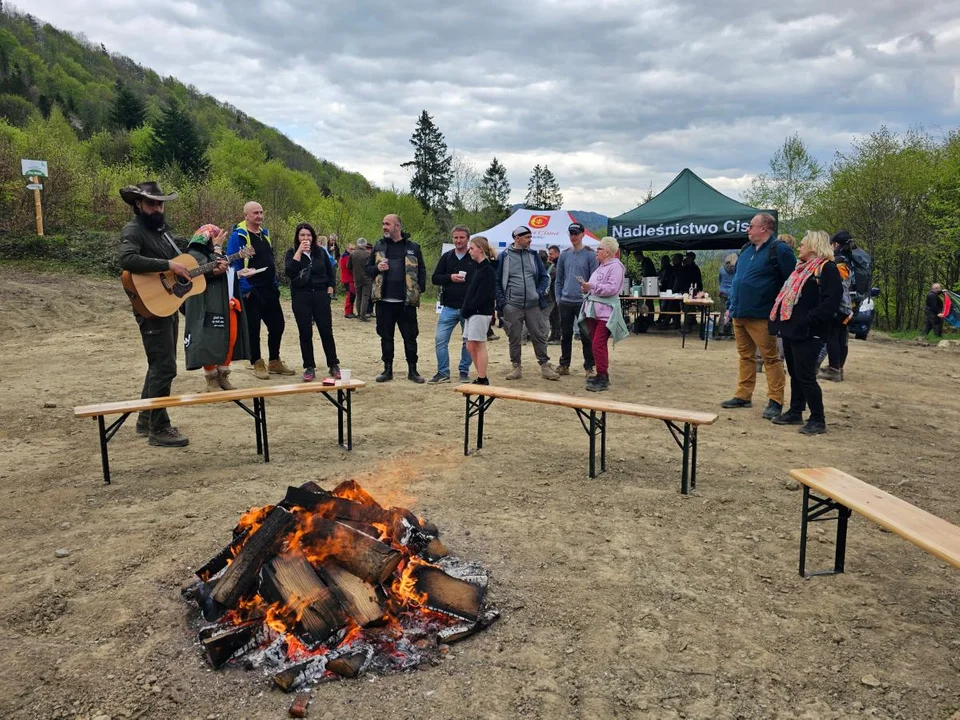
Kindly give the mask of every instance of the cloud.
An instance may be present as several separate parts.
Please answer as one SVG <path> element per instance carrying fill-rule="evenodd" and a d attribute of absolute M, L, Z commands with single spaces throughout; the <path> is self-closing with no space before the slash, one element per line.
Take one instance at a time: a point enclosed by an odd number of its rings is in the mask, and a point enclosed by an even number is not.
<path fill-rule="evenodd" d="M 783 7 L 766 7 L 744 0 L 678 2 L 646 0 L 543 0 L 457 4 L 420 0 L 397 4 L 361 0 L 351 3 L 313 3 L 302 0 L 181 0 L 152 7 L 148 14 L 133 0 L 31 0 L 29 12 L 57 26 L 80 33 L 165 75 L 172 75 L 283 131 L 321 157 L 362 173 L 377 184 L 407 187 L 410 172 L 399 166 L 413 155 L 408 141 L 419 113 L 427 108 L 449 143 L 482 171 L 495 155 L 507 166 L 515 200 L 522 199 L 532 165 L 547 163 L 561 184 L 567 207 L 616 214 L 631 208 L 652 183 L 657 192 L 686 166 L 735 196 L 745 189 L 787 135 L 797 132 L 824 163 L 853 140 L 885 124 L 894 129 L 951 126 L 960 112 L 960 25 L 949 3 L 918 0 L 906 14 L 900 0 L 802 0 Z"/>

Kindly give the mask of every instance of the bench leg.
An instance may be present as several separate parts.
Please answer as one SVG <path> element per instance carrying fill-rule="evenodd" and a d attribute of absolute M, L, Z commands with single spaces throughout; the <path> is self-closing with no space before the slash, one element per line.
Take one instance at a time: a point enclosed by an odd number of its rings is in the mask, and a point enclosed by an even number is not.
<path fill-rule="evenodd" d="M 705 338 L 705 342 L 704 349 L 707 350 L 709 341 L 708 322 L 709 318 L 708 310 L 706 306 L 704 306 L 701 311 L 701 327 L 703 330 Z"/>
<path fill-rule="evenodd" d="M 265 398 L 259 398 L 259 417 L 262 433 L 263 448 L 264 462 L 267 463 L 270 461 L 268 439 L 267 422 L 265 408 Z"/>
<path fill-rule="evenodd" d="M 848 521 L 851 513 L 850 509 L 828 498 L 823 498 L 811 493 L 809 487 L 804 484 L 803 489 L 800 548 L 799 557 L 799 573 L 801 577 L 811 577 L 819 575 L 830 575 L 844 572 L 846 541 Z M 837 521 L 837 529 L 834 566 L 833 570 L 824 570 L 806 573 L 805 569 L 806 561 L 806 551 L 809 522 L 832 521 Z M 837 511 L 836 516 L 826 518 L 826 514 Z"/>
<path fill-rule="evenodd" d="M 685 423 L 682 431 L 673 421 L 663 420 L 682 453 L 681 494 L 688 495 L 696 486 L 697 444 L 697 427 L 689 423 Z"/>
<path fill-rule="evenodd" d="M 493 402 L 495 398 L 478 395 L 476 400 L 471 399 L 471 395 L 465 394 L 466 403 L 464 431 L 464 456 L 469 455 L 469 430 L 470 418 L 475 415 L 478 416 L 477 450 L 482 449 L 483 445 L 484 415 L 486 410 Z"/>
<path fill-rule="evenodd" d="M 105 423 L 104 416 L 97 416 L 104 484 L 111 484 L 107 444 L 120 428 L 131 413 L 125 413 L 107 427 Z"/>
<path fill-rule="evenodd" d="M 347 435 L 347 443 L 345 447 L 348 450 L 352 450 L 352 389 L 347 389 L 345 393 L 346 407 Z"/>
<path fill-rule="evenodd" d="M 465 394 L 466 403 L 464 433 L 464 455 L 469 456 L 469 426 L 471 414 L 471 397 L 469 394 Z"/>
<path fill-rule="evenodd" d="M 263 455 L 263 443 L 260 423 L 259 418 L 259 398 L 253 398 L 253 412 L 251 413 L 255 422 L 255 429 L 257 448 L 257 455 Z M 239 401 L 238 404 L 246 409 Z"/>
<path fill-rule="evenodd" d="M 337 402 L 338 424 L 338 445 L 343 446 L 344 444 L 344 391 L 341 389 L 337 389 Z"/>
<path fill-rule="evenodd" d="M 596 478 L 595 466 L 596 448 L 596 430 L 597 424 L 596 415 L 596 411 L 591 410 L 590 414 L 588 434 L 589 436 L 589 478 Z"/>
<path fill-rule="evenodd" d="M 690 442 L 690 424 L 685 422 L 683 432 L 682 457 L 682 465 L 681 494 L 688 495 L 690 490 L 689 479 Z"/>
<path fill-rule="evenodd" d="M 606 413 L 602 412 L 598 419 L 596 410 L 588 413 L 584 409 L 574 408 L 583 427 L 588 436 L 589 447 L 588 474 L 590 478 L 595 478 L 597 474 L 596 469 L 596 437 L 600 436 L 600 473 L 605 472 L 606 466 Z"/>
<path fill-rule="evenodd" d="M 692 426 L 690 432 L 691 453 L 690 474 L 690 490 L 696 489 L 697 458 L 698 438 L 698 426 Z"/>
<path fill-rule="evenodd" d="M 601 473 L 606 471 L 606 412 L 602 412 L 601 415 L 600 427 L 601 443 L 601 460 L 600 458 Z"/>

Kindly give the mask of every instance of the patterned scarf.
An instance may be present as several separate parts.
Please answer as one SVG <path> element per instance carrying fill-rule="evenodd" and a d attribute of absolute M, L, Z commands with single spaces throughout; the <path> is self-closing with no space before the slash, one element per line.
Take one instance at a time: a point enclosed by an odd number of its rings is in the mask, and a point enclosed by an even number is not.
<path fill-rule="evenodd" d="M 794 307 L 800 295 L 803 286 L 810 278 L 818 275 L 826 259 L 819 257 L 815 257 L 805 262 L 799 261 L 792 273 L 784 283 L 774 303 L 768 319 L 776 322 L 779 312 L 779 320 L 786 321 L 790 319 Z"/>

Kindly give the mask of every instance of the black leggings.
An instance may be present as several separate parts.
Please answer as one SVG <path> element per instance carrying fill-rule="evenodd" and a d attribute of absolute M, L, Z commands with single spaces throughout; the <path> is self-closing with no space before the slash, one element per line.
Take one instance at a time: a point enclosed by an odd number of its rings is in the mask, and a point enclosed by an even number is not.
<path fill-rule="evenodd" d="M 817 364 L 817 357 L 822 345 L 822 340 L 815 338 L 797 341 L 783 338 L 783 349 L 790 381 L 790 411 L 802 412 L 809 406 L 811 420 L 824 420 L 824 410 L 821 390 L 816 380 Z"/>
<path fill-rule="evenodd" d="M 848 353 L 848 344 L 849 334 L 846 324 L 838 327 L 831 327 L 827 337 L 827 350 L 829 366 L 835 369 L 841 369 L 844 367 Z"/>
<path fill-rule="evenodd" d="M 304 368 L 316 368 L 312 337 L 313 325 L 316 324 L 325 356 L 327 366 L 332 367 L 339 364 L 333 333 L 331 311 L 331 299 L 324 289 L 314 291 L 292 291 L 292 307 L 298 330 L 302 359 Z"/>

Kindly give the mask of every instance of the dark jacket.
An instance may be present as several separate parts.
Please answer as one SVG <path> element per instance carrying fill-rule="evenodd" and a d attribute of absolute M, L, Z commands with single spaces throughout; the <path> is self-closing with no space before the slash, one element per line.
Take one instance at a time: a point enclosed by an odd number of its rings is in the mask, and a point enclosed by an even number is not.
<path fill-rule="evenodd" d="M 328 254 L 324 249 L 313 245 L 310 255 L 303 254 L 299 260 L 294 259 L 296 248 L 289 248 L 285 257 L 284 271 L 290 281 L 291 293 L 310 291 L 319 291 L 326 294 L 327 290 L 335 288 L 335 273 Z"/>
<path fill-rule="evenodd" d="M 457 258 L 455 248 L 441 255 L 432 276 L 432 283 L 441 289 L 441 300 L 443 306 L 455 309 L 460 309 L 466 294 L 466 288 L 471 276 L 477 265 L 467 252 L 461 259 Z M 451 280 L 451 275 L 464 270 L 467 274 L 467 283 L 458 283 Z"/>
<path fill-rule="evenodd" d="M 694 286 L 694 293 L 703 289 L 702 273 L 699 267 L 695 263 L 690 265 L 682 265 L 675 268 L 672 290 L 676 293 L 683 294 L 689 292 L 691 284 Z"/>
<path fill-rule="evenodd" d="M 426 271 L 425 264 L 420 246 L 411 240 L 409 234 L 401 233 L 401 244 L 403 245 L 402 264 L 399 269 L 402 273 L 404 298 L 405 304 L 415 307 L 419 307 L 420 295 L 426 290 Z M 378 265 L 382 260 L 388 259 L 388 243 L 396 245 L 392 239 L 383 238 L 376 243 L 368 259 L 366 267 L 366 274 L 373 279 L 372 299 L 379 302 L 384 296 L 384 284 L 390 274 L 397 270 L 393 266 L 385 273 L 379 272 Z"/>
<path fill-rule="evenodd" d="M 493 315 L 496 296 L 497 273 L 493 264 L 489 259 L 484 259 L 472 272 L 468 272 L 465 295 L 460 310 L 462 317 L 466 318 L 476 315 Z"/>
<path fill-rule="evenodd" d="M 835 317 L 839 309 L 843 291 L 841 275 L 835 263 L 829 260 L 822 267 L 818 277 L 811 276 L 803 285 L 789 320 L 773 320 L 769 322 L 770 333 L 796 342 L 812 338 L 825 340 Z"/>
<path fill-rule="evenodd" d="M 737 263 L 730 296 L 730 310 L 732 318 L 761 319 L 768 318 L 774 302 L 784 282 L 792 273 L 796 265 L 796 258 L 791 248 L 785 242 L 777 241 L 772 235 L 757 248 L 750 242 L 742 249 Z M 770 255 L 772 249 L 776 254 L 773 260 Z"/>
<path fill-rule="evenodd" d="M 354 278 L 355 287 L 363 287 L 368 285 L 372 285 L 372 279 L 366 274 L 366 266 L 371 252 L 367 249 L 358 247 L 351 255 L 349 265 Z"/>
<path fill-rule="evenodd" d="M 229 344 L 230 310 L 229 305 L 230 299 L 228 274 L 213 275 L 212 270 L 204 274 L 207 284 L 205 292 L 188 298 L 185 303 L 184 344 L 186 370 L 192 370 L 211 365 L 221 365 L 225 361 Z M 241 315 L 237 323 L 237 337 L 233 349 L 232 360 L 248 359 L 250 355 L 250 344 L 248 326 L 242 315 L 245 309 L 236 276 L 234 286 L 234 296 L 240 304 Z M 220 256 L 215 255 L 204 237 L 204 242 L 191 242 L 187 251 L 201 266 L 214 261 Z"/>
<path fill-rule="evenodd" d="M 661 270 L 659 277 L 659 287 L 661 292 L 672 291 L 674 284 L 674 280 L 679 266 L 676 266 L 671 263 L 667 268 Z"/>
<path fill-rule="evenodd" d="M 150 229 L 139 216 L 135 216 L 121 231 L 121 243 L 119 257 L 120 268 L 133 273 L 161 272 L 169 269 L 169 261 L 181 253 L 167 229 L 158 231 Z"/>
<path fill-rule="evenodd" d="M 513 268 L 511 261 L 522 257 L 525 269 L 529 263 L 533 273 L 533 281 L 538 299 L 538 304 L 541 309 L 546 308 L 550 301 L 547 292 L 549 284 L 549 276 L 537 251 L 530 249 L 523 251 L 516 251 L 509 247 L 500 254 L 496 267 L 497 282 L 495 283 L 496 305 L 498 312 L 502 312 L 507 303 L 507 298 L 505 290 L 505 270 L 508 274 Z"/>
<path fill-rule="evenodd" d="M 925 312 L 926 315 L 934 319 L 943 312 L 944 304 L 942 294 L 931 291 L 926 295 Z"/>

